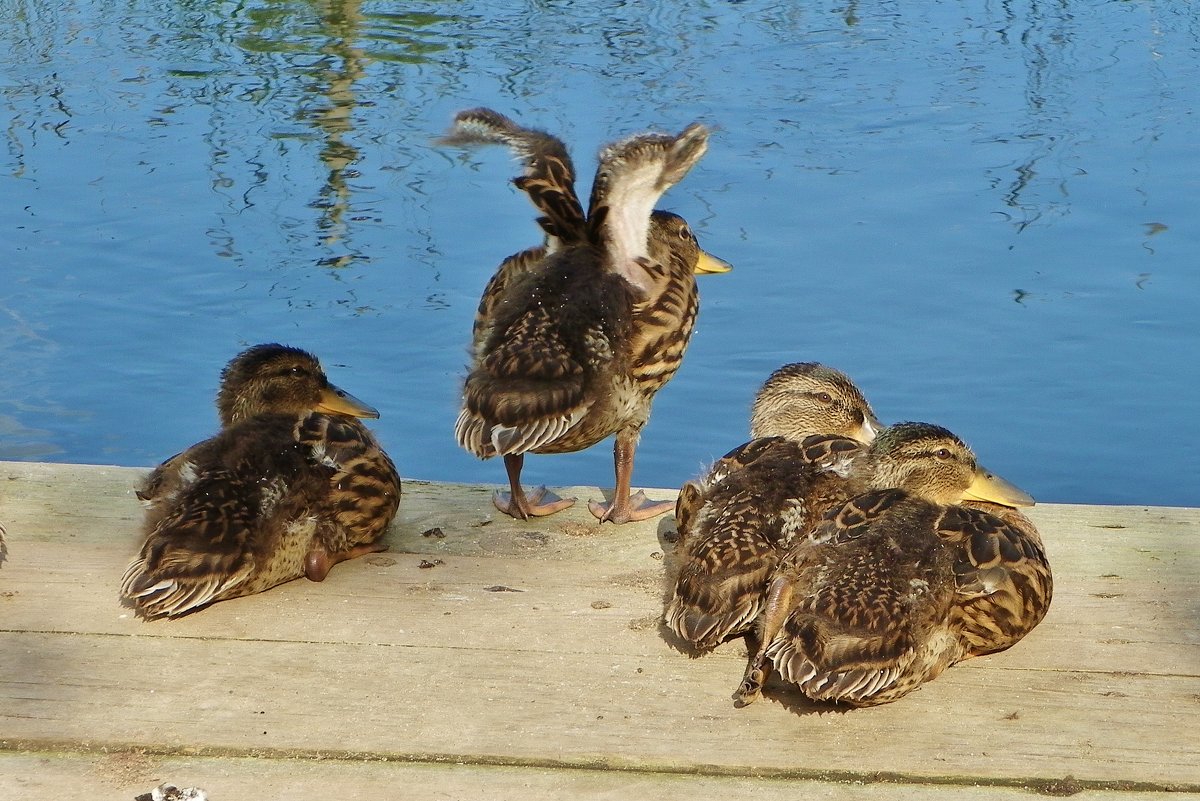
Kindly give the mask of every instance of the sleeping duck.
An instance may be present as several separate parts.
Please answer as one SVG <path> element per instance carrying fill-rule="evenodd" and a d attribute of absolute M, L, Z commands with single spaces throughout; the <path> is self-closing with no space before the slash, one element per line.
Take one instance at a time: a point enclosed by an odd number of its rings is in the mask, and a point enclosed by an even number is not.
<path fill-rule="evenodd" d="M 124 574 L 120 597 L 146 619 L 179 616 L 216 601 L 260 592 L 301 576 L 321 582 L 335 563 L 387 548 L 381 540 L 398 509 L 402 484 L 393 464 L 358 417 L 379 417 L 375 410 L 330 383 L 315 356 L 302 350 L 277 344 L 261 344 L 238 354 L 223 371 L 217 402 L 222 431 L 166 461 L 152 472 L 138 493 L 146 509 L 143 546 Z"/>
<path fill-rule="evenodd" d="M 574 453 L 614 434 L 615 490 L 611 503 L 591 502 L 588 507 L 599 520 L 620 523 L 647 519 L 672 509 L 673 502 L 652 502 L 630 489 L 636 443 L 649 417 L 654 396 L 678 371 L 699 310 L 695 273 L 728 271 L 729 266 L 703 252 L 686 222 L 680 216 L 652 209 L 662 194 L 685 176 L 707 149 L 708 130 L 695 123 L 678 135 L 642 134 L 606 146 L 602 152 L 586 214 L 574 191 L 575 170 L 562 142 L 549 134 L 523 127 L 492 110 L 478 109 L 461 112 L 444 142 L 457 145 L 504 144 L 513 150 L 524 165 L 523 175 L 515 181 L 537 208 L 546 243 L 505 260 L 484 291 L 474 327 L 472 367 L 465 383 L 463 406 L 454 430 L 459 445 L 480 458 L 503 456 L 511 491 L 494 496 L 497 509 L 519 519 L 552 514 L 575 503 L 541 488 L 526 493 L 519 481 L 525 453 Z"/>
<path fill-rule="evenodd" d="M 752 411 L 751 440 L 717 461 L 702 481 L 685 483 L 676 506 L 680 568 L 663 617 L 669 628 L 694 648 L 705 651 L 749 630 L 760 613 L 769 577 L 793 537 L 805 534 L 827 510 L 866 488 L 850 476 L 850 465 L 864 453 L 880 424 L 862 393 L 844 373 L 816 363 L 788 364 L 773 373 L 756 395 Z"/>
<path fill-rule="evenodd" d="M 775 570 L 758 624 L 758 646 L 734 699 L 745 705 L 757 699 L 768 670 L 773 667 L 782 679 L 798 686 L 808 698 L 860 707 L 892 702 L 939 675 L 949 666 L 970 657 L 1007 648 L 1021 639 L 1044 618 L 1052 597 L 1052 576 L 1041 541 L 1034 527 L 1015 524 L 964 503 L 988 503 L 1010 508 L 1033 505 L 1029 495 L 980 467 L 970 449 L 950 431 L 929 424 L 903 423 L 884 429 L 868 449 L 868 490 L 829 512 L 809 536 L 798 538 Z"/>

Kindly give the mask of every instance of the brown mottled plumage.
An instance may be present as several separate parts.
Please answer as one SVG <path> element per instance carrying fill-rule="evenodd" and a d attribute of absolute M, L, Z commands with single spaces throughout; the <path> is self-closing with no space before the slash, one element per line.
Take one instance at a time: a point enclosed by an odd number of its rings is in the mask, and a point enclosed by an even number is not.
<path fill-rule="evenodd" d="M 968 656 L 978 656 L 1005 650 L 1018 642 L 1038 624 L 1048 609 L 1052 594 L 1052 577 L 1040 535 L 1033 523 L 1016 508 L 978 500 L 964 500 L 960 506 L 1003 520 L 1007 528 L 992 532 L 993 521 L 985 521 L 972 532 L 971 561 L 975 568 L 965 570 L 969 577 L 963 580 L 962 590 L 972 583 L 975 596 L 954 607 L 953 613 L 968 648 Z M 1025 556 L 1008 560 L 998 569 L 992 569 L 993 550 L 1007 551 L 1009 545 L 1020 549 Z M 1015 539 L 1010 528 L 1020 534 Z M 971 518 L 979 521 L 978 514 Z"/>
<path fill-rule="evenodd" d="M 816 363 L 789 364 L 774 372 L 757 394 L 752 413 L 752 439 L 717 461 L 703 481 L 685 483 L 675 507 L 681 566 L 663 617 L 669 628 L 694 647 L 704 651 L 749 630 L 761 609 L 768 579 L 782 553 L 795 536 L 803 536 L 829 508 L 848 499 L 863 483 L 851 470 L 880 425 L 863 395 L 845 374 Z"/>
<path fill-rule="evenodd" d="M 446 144 L 508 144 L 524 164 L 524 174 L 515 181 L 543 215 L 537 220 L 548 238 L 544 247 L 520 252 L 503 263 L 484 291 L 474 326 L 472 369 L 465 382 L 463 407 L 454 431 L 460 446 L 482 458 L 503 455 L 512 492 L 496 494 L 495 504 L 502 512 L 521 518 L 551 514 L 573 504 L 540 488 L 527 497 L 519 481 L 525 453 L 577 452 L 615 433 L 616 492 L 611 504 L 591 502 L 588 507 L 599 519 L 620 523 L 648 518 L 671 509 L 671 502 L 652 504 L 641 495 L 629 497 L 636 440 L 649 415 L 654 395 L 677 371 L 694 325 L 698 304 L 694 273 L 727 271 L 728 267 L 702 252 L 683 218 L 653 209 L 655 201 L 699 160 L 707 146 L 707 130 L 694 123 L 677 136 L 644 134 L 604 147 L 586 215 L 574 191 L 574 168 L 560 139 L 522 126 L 487 108 L 460 112 Z"/>
<path fill-rule="evenodd" d="M 217 403 L 223 430 L 168 460 L 153 471 L 138 494 L 146 506 L 145 543 L 125 573 L 120 594 L 142 617 L 178 616 L 215 601 L 252 594 L 302 576 L 320 582 L 336 562 L 386 548 L 380 541 L 398 508 L 401 485 L 393 464 L 358 417 L 378 417 L 376 411 L 329 383 L 316 358 L 300 349 L 271 344 L 254 346 L 235 357 L 224 370 Z"/>
<path fill-rule="evenodd" d="M 812 699 L 866 707 L 896 700 L 964 658 L 1009 647 L 1035 627 L 1048 609 L 1052 591 L 1051 573 L 1037 532 L 959 502 L 984 500 L 1006 506 L 1031 505 L 1031 497 L 979 467 L 971 450 L 949 431 L 929 424 L 903 423 L 883 430 L 866 455 L 873 463 L 868 491 L 831 510 L 809 537 L 798 539 L 781 561 L 772 577 L 758 631 L 760 645 L 734 698 L 745 705 L 757 698 L 769 666 Z"/>

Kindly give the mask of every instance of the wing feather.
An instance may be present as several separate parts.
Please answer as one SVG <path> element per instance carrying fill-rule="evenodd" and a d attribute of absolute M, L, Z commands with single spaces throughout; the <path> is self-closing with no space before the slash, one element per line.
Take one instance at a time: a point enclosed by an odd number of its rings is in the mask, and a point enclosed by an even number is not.
<path fill-rule="evenodd" d="M 591 239 L 609 254 L 610 267 L 644 295 L 649 294 L 653 282 L 642 265 L 650 259 L 649 242 L 650 215 L 662 194 L 685 176 L 707 150 L 708 129 L 695 122 L 677 136 L 658 134 L 641 134 L 613 143 L 602 150 L 589 204 L 588 221 Z"/>
<path fill-rule="evenodd" d="M 509 118 L 485 107 L 461 111 L 456 117 L 450 132 L 439 141 L 443 144 L 458 145 L 502 144 L 509 147 L 525 168 L 523 175 L 514 180 L 514 184 L 527 194 L 533 204 L 543 216 L 538 222 L 549 237 L 551 251 L 557 250 L 561 245 L 586 242 L 587 230 L 583 210 L 574 189 L 575 170 L 564 143 L 556 137 L 536 129 L 523 127 Z"/>

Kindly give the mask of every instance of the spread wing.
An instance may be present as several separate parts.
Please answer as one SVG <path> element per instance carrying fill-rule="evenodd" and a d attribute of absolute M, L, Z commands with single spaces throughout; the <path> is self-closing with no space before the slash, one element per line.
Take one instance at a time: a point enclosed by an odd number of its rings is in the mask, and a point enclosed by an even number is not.
<path fill-rule="evenodd" d="M 695 122 L 677 136 L 654 134 L 638 135 L 607 146 L 602 151 L 591 195 L 587 217 L 590 240 L 609 256 L 609 267 L 643 294 L 648 295 L 654 282 L 645 269 L 650 259 L 649 242 L 650 215 L 662 194 L 685 176 L 707 150 L 708 129 Z"/>
<path fill-rule="evenodd" d="M 551 253 L 564 244 L 577 244 L 586 241 L 587 231 L 583 210 L 574 190 L 575 173 L 573 164 L 562 141 L 546 132 L 520 126 L 508 117 L 485 107 L 460 112 L 456 117 L 451 130 L 440 142 L 452 145 L 500 144 L 508 146 L 523 164 L 524 174 L 514 180 L 514 184 L 527 194 L 541 215 L 538 221 L 548 237 Z"/>

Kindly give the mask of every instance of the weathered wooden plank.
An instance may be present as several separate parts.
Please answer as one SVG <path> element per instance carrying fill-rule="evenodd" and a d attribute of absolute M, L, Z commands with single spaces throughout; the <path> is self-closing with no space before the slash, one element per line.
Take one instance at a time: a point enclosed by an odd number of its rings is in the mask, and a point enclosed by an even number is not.
<path fill-rule="evenodd" d="M 0 463 L 0 516 L 9 528 L 11 559 L 0 571 L 0 739 L 10 744 L 198 750 L 207 753 L 329 754 L 542 766 L 604 766 L 645 772 L 864 777 L 880 773 L 964 783 L 1062 779 L 1200 788 L 1200 611 L 1199 511 L 1191 510 L 1049 506 L 1034 509 L 1056 572 L 1056 602 L 1044 624 L 1012 651 L 959 666 L 912 697 L 884 708 L 847 713 L 815 712 L 780 689 L 773 700 L 736 711 L 728 699 L 742 667 L 736 644 L 695 661 L 669 648 L 658 626 L 671 520 L 599 530 L 581 509 L 531 524 L 509 521 L 492 512 L 488 489 L 408 483 L 401 516 L 388 536 L 393 552 L 338 566 L 323 585 L 298 582 L 173 622 L 143 624 L 116 605 L 117 581 L 136 545 L 140 512 L 130 491 L 140 470 Z M 445 537 L 422 536 L 436 525 Z"/>
<path fill-rule="evenodd" d="M 457 801 L 560 801 L 564 799 L 657 799 L 661 801 L 751 797 L 765 801 L 792 801 L 809 798 L 830 801 L 1028 801 L 1034 796 L 1025 788 L 851 781 L 822 781 L 647 773 L 583 769 L 571 770 L 477 765 L 334 760 L 160 757 L 133 750 L 94 755 L 51 753 L 0 754 L 0 796 L 8 801 L 41 801 L 79 797 L 85 788 L 89 797 L 127 800 L 167 781 L 182 787 L 195 786 L 205 789 L 212 801 L 235 799 L 285 799 L 297 801 L 362 798 L 453 799 Z M 1046 795 L 1071 795 L 1073 801 L 1195 801 L 1199 794 L 1081 789 L 1069 780 L 1031 788 Z"/>
<path fill-rule="evenodd" d="M 208 753 L 252 753 L 259 749 L 297 756 L 360 754 L 393 759 L 495 761 L 536 766 L 603 766 L 626 769 L 817 777 L 831 771 L 860 778 L 882 772 L 963 781 L 1074 777 L 1099 782 L 1137 781 L 1200 787 L 1194 737 L 1196 680 L 1174 677 L 963 668 L 925 689 L 913 704 L 890 706 L 870 714 L 817 712 L 792 700 L 735 710 L 726 702 L 730 671 L 670 658 L 605 653 L 603 632 L 589 645 L 572 641 L 558 652 L 435 646 L 387 646 L 333 643 L 0 633 L 3 740 L 19 744 L 87 742 Z"/>

